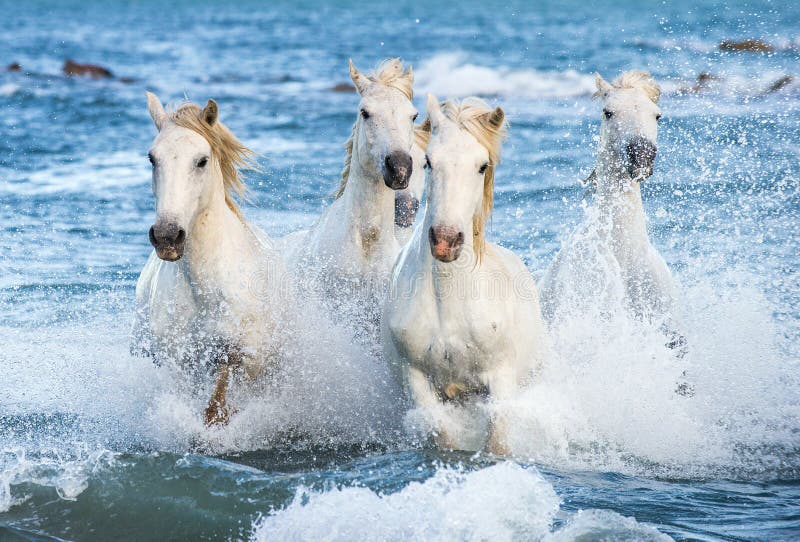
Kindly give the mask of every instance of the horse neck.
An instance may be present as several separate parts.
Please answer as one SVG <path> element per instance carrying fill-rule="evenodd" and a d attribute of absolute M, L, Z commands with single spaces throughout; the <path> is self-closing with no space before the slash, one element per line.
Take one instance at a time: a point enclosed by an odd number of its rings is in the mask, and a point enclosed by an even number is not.
<path fill-rule="evenodd" d="M 382 177 L 364 171 L 358 158 L 358 141 L 354 141 L 351 160 L 351 166 L 342 198 L 346 226 L 354 236 L 360 239 L 363 246 L 374 246 L 378 244 L 396 243 L 394 235 L 394 191 L 385 186 Z"/>
<path fill-rule="evenodd" d="M 646 224 L 646 217 L 642 200 L 640 182 L 631 180 L 629 175 L 619 165 L 619 160 L 604 158 L 612 155 L 601 152 L 599 156 L 595 169 L 597 189 L 595 198 L 600 217 L 612 226 L 612 235 L 617 242 L 624 244 L 631 242 L 638 242 L 647 241 Z"/>
<path fill-rule="evenodd" d="M 187 236 L 185 257 L 180 260 L 184 265 L 187 272 L 194 282 L 201 282 L 207 278 L 213 280 L 216 275 L 212 272 L 221 264 L 228 265 L 236 255 L 231 252 L 243 249 L 247 244 L 247 239 L 249 231 L 244 223 L 228 206 L 225 200 L 224 188 L 220 179 L 219 186 L 208 205 L 198 213 Z"/>

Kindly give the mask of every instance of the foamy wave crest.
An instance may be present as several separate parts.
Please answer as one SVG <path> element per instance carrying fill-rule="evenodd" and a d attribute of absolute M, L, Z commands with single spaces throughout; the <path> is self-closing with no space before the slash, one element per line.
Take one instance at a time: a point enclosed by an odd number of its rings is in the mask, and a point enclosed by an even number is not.
<path fill-rule="evenodd" d="M 8 83 L 0 85 L 0 96 L 11 96 L 18 92 L 21 88 L 20 86 L 12 83 Z"/>
<path fill-rule="evenodd" d="M 592 74 L 582 74 L 574 70 L 568 70 L 560 72 L 547 72 L 530 69 L 517 69 L 501 66 L 482 66 L 470 62 L 465 54 L 456 52 L 439 53 L 421 63 L 415 69 L 415 85 L 420 91 L 433 93 L 442 99 L 449 97 L 460 97 L 472 95 L 538 98 L 563 98 L 590 95 L 594 90 L 594 80 Z"/>
<path fill-rule="evenodd" d="M 86 160 L 54 165 L 28 173 L 14 173 L 0 188 L 0 192 L 29 195 L 65 193 L 81 193 L 87 191 L 99 191 L 127 186 L 144 186 L 149 183 L 150 174 L 145 166 L 141 153 L 129 151 L 121 151 L 112 153 L 89 156 Z"/>
<path fill-rule="evenodd" d="M 688 342 L 688 353 L 683 359 L 667 346 L 663 330 L 624 315 L 622 306 L 611 319 L 592 312 L 591 305 L 556 324 L 551 331 L 560 356 L 545 366 L 538 380 L 517 399 L 504 406 L 511 420 L 510 447 L 516 454 L 547 464 L 649 475 L 779 477 L 798 470 L 796 426 L 798 398 L 797 362 L 781 350 L 781 337 L 789 336 L 772 317 L 773 306 L 746 272 L 719 272 L 713 284 L 704 274 L 712 263 L 696 261 L 696 274 L 679 275 L 677 321 Z M 682 384 L 689 385 L 692 394 L 677 393 Z M 591 291 L 588 279 L 581 283 Z"/>
<path fill-rule="evenodd" d="M 47 457 L 29 458 L 23 449 L 0 450 L 0 513 L 7 512 L 11 507 L 25 501 L 24 491 L 18 492 L 17 486 L 28 484 L 53 488 L 60 499 L 75 500 L 88 486 L 89 476 L 98 470 L 111 467 L 115 460 L 115 454 L 105 450 L 96 451 L 77 459 L 68 460 L 57 457 Z"/>
<path fill-rule="evenodd" d="M 0 328 L 0 374 L 0 415 L 7 416 L 12 428 L 43 412 L 59 420 L 56 426 L 68 434 L 70 440 L 81 440 L 98 445 L 108 441 L 119 443 L 121 449 L 142 447 L 179 451 L 201 448 L 208 451 L 243 450 L 270 447 L 291 440 L 291 444 L 335 445 L 395 440 L 400 426 L 396 391 L 383 363 L 361 353 L 347 341 L 347 335 L 322 331 L 327 324 L 310 314 L 304 323 L 317 332 L 316 341 L 310 341 L 285 354 L 288 368 L 269 380 L 232 386 L 229 398 L 235 413 L 227 426 L 206 428 L 202 417 L 213 387 L 212 377 L 195 377 L 166 365 L 157 368 L 149 358 L 133 357 L 129 352 L 129 328 L 125 318 L 114 322 L 100 316 L 80 326 L 50 327 L 46 333 L 13 328 Z"/>
<path fill-rule="evenodd" d="M 451 468 L 442 468 L 428 481 L 411 483 L 397 493 L 383 494 L 361 487 L 332 488 L 326 491 L 315 491 L 301 487 L 287 507 L 257 521 L 252 536 L 254 542 L 273 540 L 510 540 L 516 539 L 575 540 L 588 533 L 606 532 L 616 540 L 671 540 L 654 529 L 610 512 L 591 511 L 574 515 L 563 529 L 551 533 L 552 524 L 560 508 L 561 501 L 552 486 L 534 468 L 524 468 L 515 463 L 507 462 L 467 473 Z"/>

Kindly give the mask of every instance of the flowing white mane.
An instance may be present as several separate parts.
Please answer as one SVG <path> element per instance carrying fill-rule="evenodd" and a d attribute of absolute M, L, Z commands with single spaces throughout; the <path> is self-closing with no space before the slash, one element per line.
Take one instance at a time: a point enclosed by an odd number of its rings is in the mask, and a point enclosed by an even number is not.
<path fill-rule="evenodd" d="M 251 149 L 242 144 L 222 122 L 217 121 L 210 125 L 203 119 L 203 109 L 196 104 L 189 102 L 182 105 L 175 110 L 169 113 L 169 120 L 179 126 L 194 131 L 203 137 L 210 144 L 213 159 L 218 162 L 222 173 L 226 205 L 244 222 L 237 200 L 245 197 L 247 190 L 239 172 L 243 169 L 257 169 L 252 159 L 255 154 Z"/>

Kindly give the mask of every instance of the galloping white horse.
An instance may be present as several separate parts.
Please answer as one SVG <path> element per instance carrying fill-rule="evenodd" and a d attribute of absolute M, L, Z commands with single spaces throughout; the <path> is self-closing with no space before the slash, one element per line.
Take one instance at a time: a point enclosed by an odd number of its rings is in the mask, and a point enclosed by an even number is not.
<path fill-rule="evenodd" d="M 335 199 L 309 231 L 292 234 L 282 241 L 287 262 L 304 287 L 319 291 L 337 307 L 358 318 L 363 315 L 365 324 L 376 322 L 391 267 L 400 249 L 400 245 L 395 235 L 395 206 L 394 191 L 406 189 L 413 172 L 411 152 L 414 141 L 414 122 L 418 114 L 412 103 L 413 72 L 410 67 L 405 71 L 400 59 L 391 59 L 381 64 L 372 76 L 363 75 L 350 61 L 350 76 L 360 96 L 358 116 L 346 145 L 347 153 L 339 190 Z"/>
<path fill-rule="evenodd" d="M 652 175 L 657 150 L 656 143 L 660 111 L 658 105 L 660 88 L 648 73 L 640 71 L 623 72 L 611 85 L 597 74 L 595 96 L 602 101 L 603 111 L 597 162 L 587 182 L 594 191 L 594 203 L 587 212 L 587 219 L 565 243 L 540 284 L 544 314 L 550 321 L 600 305 L 600 314 L 614 313 L 621 304 L 638 318 L 658 320 L 667 330 L 671 347 L 684 347 L 684 340 L 671 325 L 669 315 L 673 300 L 673 286 L 670 272 L 664 260 L 650 242 L 646 227 L 646 217 L 642 202 L 640 182 Z"/>
<path fill-rule="evenodd" d="M 484 240 L 484 227 L 492 209 L 494 170 L 499 161 L 502 140 L 505 135 L 504 114 L 501 108 L 492 109 L 476 97 L 444 104 L 444 113 L 434 96 L 427 97 L 432 133 L 427 153 L 427 205 L 423 220 L 415 226 L 413 237 L 398 256 L 384 308 L 382 327 L 384 355 L 410 391 L 414 401 L 433 421 L 438 445 L 450 448 L 475 446 L 465 443 L 467 431 L 455 418 L 470 414 L 487 399 L 502 401 L 514 395 L 544 358 L 549 347 L 534 280 L 523 263 L 513 252 Z M 500 453 L 506 449 L 506 429 L 502 414 L 491 415 L 488 449 Z"/>
<path fill-rule="evenodd" d="M 206 424 L 227 422 L 226 390 L 233 371 L 241 366 L 251 378 L 267 369 L 280 343 L 291 292 L 282 281 L 286 276 L 281 260 L 268 237 L 245 221 L 234 199 L 245 190 L 238 168 L 249 166 L 252 153 L 219 121 L 217 104 L 210 99 L 204 108 L 188 102 L 168 114 L 156 96 L 147 92 L 149 111 L 158 132 L 148 154 L 153 169 L 153 190 L 156 202 L 156 219 L 148 235 L 155 249 L 141 273 L 136 290 L 137 309 L 131 349 L 152 355 L 157 360 L 194 365 L 205 362 L 218 365 L 217 383 L 205 414 Z"/>

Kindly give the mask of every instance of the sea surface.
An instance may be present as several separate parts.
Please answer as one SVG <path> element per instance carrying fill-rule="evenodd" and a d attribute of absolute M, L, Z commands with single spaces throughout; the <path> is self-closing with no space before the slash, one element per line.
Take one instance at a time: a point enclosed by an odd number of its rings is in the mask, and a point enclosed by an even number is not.
<path fill-rule="evenodd" d="M 19 61 L 21 72 L 0 71 L 0 541 L 374 540 L 800 540 L 800 2 L 403 2 L 120 2 L 1 1 L 0 67 Z M 559 375 L 520 401 L 514 459 L 439 450 L 409 431 L 402 405 L 377 404 L 372 418 L 388 413 L 375 432 L 352 405 L 362 404 L 358 368 L 350 365 L 347 350 L 330 352 L 331 363 L 350 368 L 330 375 L 322 394 L 297 394 L 289 403 L 254 397 L 224 430 L 205 430 L 202 423 L 203 398 L 167 369 L 128 354 L 136 278 L 151 251 L 147 231 L 155 217 L 147 152 L 155 131 L 146 109 L 145 89 L 173 104 L 215 98 L 223 121 L 259 155 L 261 171 L 248 174 L 247 218 L 276 238 L 313 223 L 337 186 L 345 142 L 357 112 L 357 95 L 330 89 L 348 81 L 348 57 L 364 70 L 397 55 L 415 67 L 416 106 L 423 112 L 426 91 L 443 98 L 478 95 L 505 108 L 512 129 L 496 174 L 496 205 L 488 237 L 518 253 L 538 278 L 586 212 L 580 183 L 594 163 L 601 108 L 591 97 L 596 70 L 609 80 L 625 69 L 649 69 L 664 89 L 656 173 L 642 186 L 651 237 L 676 276 L 679 309 L 691 346 L 687 372 L 695 395 L 677 396 L 672 368 L 627 328 L 596 337 L 588 324 L 559 339 L 570 355 Z M 107 66 L 114 79 L 65 78 L 60 69 L 66 58 Z M 761 39 L 772 47 L 767 53 L 721 51 L 718 44 L 727 39 Z M 319 401 L 342 404 L 342 416 L 327 417 Z"/>

